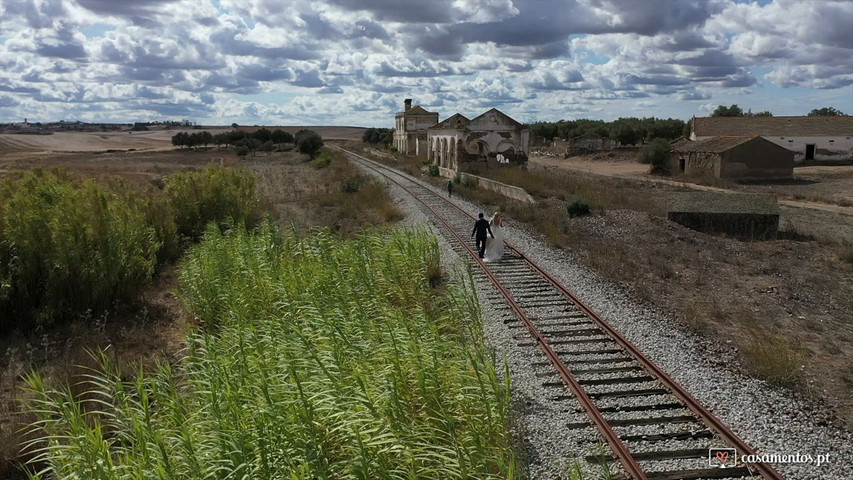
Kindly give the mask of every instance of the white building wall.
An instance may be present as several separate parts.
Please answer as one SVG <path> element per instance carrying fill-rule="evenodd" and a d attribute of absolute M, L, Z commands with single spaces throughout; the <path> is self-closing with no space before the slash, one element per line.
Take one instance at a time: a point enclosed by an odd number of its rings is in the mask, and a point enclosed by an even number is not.
<path fill-rule="evenodd" d="M 794 161 L 799 162 L 805 160 L 807 145 L 815 145 L 815 151 L 814 160 L 819 161 L 844 161 L 853 160 L 853 136 L 828 136 L 798 137 L 764 136 L 762 137 L 776 144 L 795 152 Z"/>
<path fill-rule="evenodd" d="M 760 135 L 764 138 L 795 153 L 794 158 L 795 163 L 805 161 L 807 145 L 815 145 L 815 151 L 814 160 L 818 161 L 835 162 L 849 161 L 853 160 L 853 135 L 849 136 L 774 136 Z M 691 133 L 691 140 L 701 140 L 712 138 L 711 136 L 697 136 Z"/>

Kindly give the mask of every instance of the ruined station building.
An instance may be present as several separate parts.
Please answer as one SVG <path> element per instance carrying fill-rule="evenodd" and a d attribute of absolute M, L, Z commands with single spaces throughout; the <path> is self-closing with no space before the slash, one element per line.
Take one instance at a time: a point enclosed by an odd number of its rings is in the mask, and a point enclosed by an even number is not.
<path fill-rule="evenodd" d="M 396 123 L 393 138 L 394 147 L 400 152 L 410 155 L 425 155 L 427 151 L 427 129 L 432 126 L 438 124 L 438 113 L 434 112 L 430 112 L 419 106 L 412 107 L 412 99 L 405 99 L 404 104 L 404 111 L 397 113 L 395 117 Z"/>
<path fill-rule="evenodd" d="M 529 129 L 502 112 L 493 108 L 471 120 L 458 113 L 428 129 L 428 160 L 436 163 L 441 167 L 456 172 L 461 171 L 472 172 L 504 165 L 526 165 L 529 153 Z"/>

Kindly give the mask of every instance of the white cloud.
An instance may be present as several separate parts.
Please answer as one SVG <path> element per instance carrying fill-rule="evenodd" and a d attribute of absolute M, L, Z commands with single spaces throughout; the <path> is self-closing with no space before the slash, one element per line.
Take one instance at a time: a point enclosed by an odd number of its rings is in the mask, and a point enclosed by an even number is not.
<path fill-rule="evenodd" d="M 773 95 L 813 95 L 818 91 L 838 92 L 836 108 L 853 112 L 853 2 L 790 0 L 744 4 L 730 0 L 621 2 L 614 0 L 436 0 L 414 10 L 408 0 L 289 1 L 269 0 L 139 0 L 132 2 L 21 0 L 0 3 L 0 122 L 40 115 L 87 119 L 138 120 L 147 115 L 193 116 L 196 121 L 231 119 L 239 123 L 300 122 L 297 118 L 376 125 L 388 124 L 403 97 L 414 97 L 446 116 L 458 111 L 470 116 L 491 105 L 533 119 L 595 114 L 610 118 L 648 106 L 683 117 L 699 111 L 699 104 L 723 98 L 758 109 L 796 108 L 797 101 L 771 101 L 766 86 L 778 86 Z M 242 101 L 244 95 L 259 95 L 287 101 Z M 736 99 L 749 95 L 763 99 L 764 105 Z"/>

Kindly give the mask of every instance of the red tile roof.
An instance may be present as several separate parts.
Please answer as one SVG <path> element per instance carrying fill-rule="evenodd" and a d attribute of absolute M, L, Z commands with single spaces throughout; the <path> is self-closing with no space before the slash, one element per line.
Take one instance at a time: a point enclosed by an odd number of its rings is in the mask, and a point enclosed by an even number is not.
<path fill-rule="evenodd" d="M 463 115 L 457 113 L 439 123 L 429 128 L 434 130 L 445 129 L 454 129 L 463 128 L 469 124 L 470 120 Z"/>
<path fill-rule="evenodd" d="M 671 149 L 676 152 L 702 152 L 719 153 L 724 152 L 738 145 L 742 144 L 755 138 L 754 136 L 739 136 L 735 137 L 715 137 L 697 141 L 683 140 L 672 144 Z"/>
<path fill-rule="evenodd" d="M 430 112 L 426 110 L 422 107 L 418 105 L 413 107 L 406 111 L 397 113 L 396 116 L 420 115 L 437 115 L 437 112 Z"/>
<path fill-rule="evenodd" d="M 752 136 L 756 135 L 773 136 L 853 136 L 853 116 L 790 116 L 786 117 L 693 117 L 692 131 L 699 137 L 714 136 Z"/>

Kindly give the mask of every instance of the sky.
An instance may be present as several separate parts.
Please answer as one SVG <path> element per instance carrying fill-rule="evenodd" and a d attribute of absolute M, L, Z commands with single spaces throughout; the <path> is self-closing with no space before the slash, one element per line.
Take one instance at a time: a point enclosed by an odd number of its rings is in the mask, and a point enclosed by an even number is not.
<path fill-rule="evenodd" d="M 814 108 L 831 107 L 853 115 L 853 0 L 309 0 L 0 0 L 0 122 L 84 121 L 118 123 L 184 119 L 206 125 L 349 125 L 390 128 L 406 97 L 444 119 L 457 112 L 472 118 L 494 106 L 523 123 L 583 118 L 613 120 L 622 117 L 688 118 L 708 115 L 718 105 L 738 104 L 745 111 L 770 111 L 775 115 L 804 115 Z"/>

